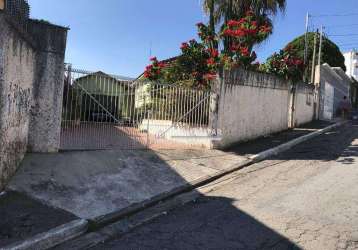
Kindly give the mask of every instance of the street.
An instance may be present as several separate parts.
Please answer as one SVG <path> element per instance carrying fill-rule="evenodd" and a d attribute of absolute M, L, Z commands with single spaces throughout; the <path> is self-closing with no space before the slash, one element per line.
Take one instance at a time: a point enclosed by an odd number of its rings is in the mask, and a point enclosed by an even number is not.
<path fill-rule="evenodd" d="M 325 249 L 358 249 L 358 126 L 349 124 L 300 145 L 282 154 L 232 174 L 221 181 L 211 184 L 200 190 L 202 194 L 200 199 L 176 209 L 133 231 L 121 237 L 97 246 L 92 249 Z"/>

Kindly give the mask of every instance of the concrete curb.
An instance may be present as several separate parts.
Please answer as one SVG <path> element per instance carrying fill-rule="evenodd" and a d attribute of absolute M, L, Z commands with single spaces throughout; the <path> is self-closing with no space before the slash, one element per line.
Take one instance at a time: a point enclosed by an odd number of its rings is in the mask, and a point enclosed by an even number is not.
<path fill-rule="evenodd" d="M 16 242 L 12 244 L 0 249 L 5 250 L 27 250 L 31 249 L 36 250 L 43 250 L 48 249 L 55 246 L 79 236 L 84 233 L 88 230 L 88 222 L 82 219 L 78 219 L 52 229 L 46 232 L 38 234 L 33 237 L 20 242 Z"/>
<path fill-rule="evenodd" d="M 281 153 L 288 150 L 293 147 L 299 144 L 311 139 L 335 128 L 339 127 L 349 122 L 347 121 L 342 121 L 322 129 L 316 131 L 311 133 L 297 138 L 273 148 L 262 152 L 256 155 L 250 157 L 250 159 L 254 161 L 255 163 L 266 159 L 270 157 Z"/>

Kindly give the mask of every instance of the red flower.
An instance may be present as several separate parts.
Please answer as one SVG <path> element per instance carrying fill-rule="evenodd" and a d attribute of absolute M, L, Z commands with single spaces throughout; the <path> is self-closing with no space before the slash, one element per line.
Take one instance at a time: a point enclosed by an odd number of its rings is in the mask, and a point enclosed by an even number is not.
<path fill-rule="evenodd" d="M 215 61 L 214 58 L 210 58 L 207 60 L 207 64 L 210 66 L 215 65 Z"/>
<path fill-rule="evenodd" d="M 150 78 L 151 76 L 151 74 L 150 73 L 146 71 L 145 73 L 144 71 L 144 77 L 146 78 Z"/>
<path fill-rule="evenodd" d="M 246 16 L 253 16 L 254 14 L 255 13 L 251 10 L 250 10 L 246 12 Z"/>
<path fill-rule="evenodd" d="M 163 68 L 167 67 L 166 66 L 166 64 L 162 62 L 160 62 L 159 64 L 158 62 L 158 67 Z"/>
<path fill-rule="evenodd" d="M 157 61 L 157 57 L 152 57 L 151 56 L 150 61 L 154 61 L 152 62 Z"/>
<path fill-rule="evenodd" d="M 234 31 L 229 29 L 226 29 L 223 33 L 223 35 L 228 36 L 232 36 L 234 33 Z"/>
<path fill-rule="evenodd" d="M 295 65 L 298 66 L 302 65 L 303 63 L 303 61 L 299 59 L 296 59 L 294 62 Z"/>
<path fill-rule="evenodd" d="M 227 23 L 228 26 L 231 27 L 239 26 L 242 22 L 234 20 L 229 20 Z"/>
<path fill-rule="evenodd" d="M 241 29 L 235 31 L 234 30 L 233 35 L 237 37 L 242 37 L 246 35 L 247 33 L 243 30 L 239 30 Z"/>
<path fill-rule="evenodd" d="M 183 44 L 182 42 L 181 49 L 183 50 L 188 48 L 189 47 L 188 43 L 184 42 Z"/>
<path fill-rule="evenodd" d="M 240 49 L 241 55 L 247 57 L 250 55 L 249 49 L 246 47 L 244 47 Z"/>
<path fill-rule="evenodd" d="M 216 78 L 216 74 L 210 73 L 205 74 L 203 77 L 205 80 L 214 80 Z"/>
<path fill-rule="evenodd" d="M 210 48 L 206 50 L 210 53 L 211 57 L 215 58 L 219 56 L 219 51 L 216 49 Z"/>

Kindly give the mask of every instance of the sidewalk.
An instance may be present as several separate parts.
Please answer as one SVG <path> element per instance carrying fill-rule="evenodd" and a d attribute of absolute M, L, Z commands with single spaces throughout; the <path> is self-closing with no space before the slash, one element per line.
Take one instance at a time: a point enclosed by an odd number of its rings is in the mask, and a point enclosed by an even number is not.
<path fill-rule="evenodd" d="M 301 128 L 287 131 L 253 141 L 237 145 L 225 151 L 197 149 L 183 150 L 129 151 L 117 150 L 77 152 L 64 152 L 56 154 L 28 154 L 25 158 L 20 169 L 10 183 L 7 190 L 24 194 L 52 207 L 59 208 L 79 218 L 89 220 L 94 226 L 108 223 L 140 210 L 160 200 L 177 194 L 218 176 L 226 173 L 251 162 L 251 156 L 294 139 L 311 133 L 329 125 L 328 123 L 315 122 Z"/>
<path fill-rule="evenodd" d="M 10 183 L 8 188 L 38 199 L 50 205 L 67 211 L 81 218 L 94 221 L 99 221 L 105 216 L 122 210 L 145 201 L 149 201 L 157 196 L 174 190 L 184 185 L 215 174 L 234 164 L 247 160 L 246 157 L 214 150 L 187 150 L 133 151 L 108 150 L 104 151 L 66 152 L 55 154 L 28 154 L 25 158 L 19 171 Z"/>

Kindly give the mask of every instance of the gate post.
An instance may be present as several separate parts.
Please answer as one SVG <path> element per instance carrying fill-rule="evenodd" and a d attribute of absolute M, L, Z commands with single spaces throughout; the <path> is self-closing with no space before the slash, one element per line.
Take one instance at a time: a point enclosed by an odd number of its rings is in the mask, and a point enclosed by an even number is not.
<path fill-rule="evenodd" d="M 220 93 L 222 82 L 222 76 L 220 73 L 215 80 L 212 83 L 210 95 L 210 100 L 209 121 L 209 127 L 211 131 L 211 136 L 218 136 L 218 129 L 219 113 L 219 109 Z"/>
<path fill-rule="evenodd" d="M 67 28 L 52 25 L 45 22 L 31 21 L 29 28 L 30 33 L 35 37 L 38 44 L 38 51 L 36 55 L 36 66 L 35 79 L 33 89 L 33 101 L 31 111 L 30 130 L 28 138 L 28 151 L 33 152 L 58 152 L 60 145 L 61 117 L 64 81 L 64 59 L 66 47 L 67 32 Z"/>

